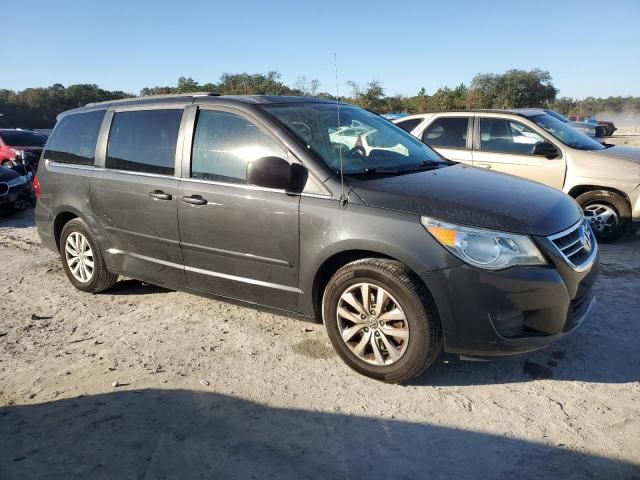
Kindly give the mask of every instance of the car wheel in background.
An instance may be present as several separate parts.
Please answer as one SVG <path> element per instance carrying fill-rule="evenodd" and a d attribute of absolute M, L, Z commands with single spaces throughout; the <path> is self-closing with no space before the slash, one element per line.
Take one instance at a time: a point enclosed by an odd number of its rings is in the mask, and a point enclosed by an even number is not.
<path fill-rule="evenodd" d="M 61 234 L 59 249 L 64 271 L 71 282 L 77 289 L 87 292 L 96 293 L 109 289 L 116 283 L 118 275 L 110 273 L 107 269 L 100 251 L 94 238 L 85 222 L 77 218 L 66 223 Z"/>
<path fill-rule="evenodd" d="M 337 271 L 330 280 L 325 290 L 322 306 L 324 323 L 331 342 L 338 354 L 351 368 L 364 375 L 390 383 L 403 383 L 417 376 L 433 363 L 442 349 L 442 331 L 432 299 L 418 278 L 404 265 L 399 262 L 385 259 L 368 258 L 349 263 Z"/>
<path fill-rule="evenodd" d="M 631 210 L 629 204 L 626 199 L 612 192 L 604 190 L 595 190 L 584 193 L 575 199 L 583 209 L 585 217 L 589 222 L 598 240 L 604 242 L 617 240 L 626 234 L 631 229 Z"/>

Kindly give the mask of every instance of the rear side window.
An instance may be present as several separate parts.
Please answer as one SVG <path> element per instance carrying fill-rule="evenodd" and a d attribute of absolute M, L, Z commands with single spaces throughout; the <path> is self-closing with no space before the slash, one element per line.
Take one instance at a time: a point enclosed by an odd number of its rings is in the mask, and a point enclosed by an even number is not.
<path fill-rule="evenodd" d="M 397 126 L 408 132 L 411 132 L 417 125 L 421 123 L 422 119 L 418 118 L 416 119 L 412 119 L 401 121 L 396 123 Z"/>
<path fill-rule="evenodd" d="M 193 144 L 191 177 L 201 179 L 231 183 L 247 184 L 246 173 L 248 163 L 259 158 L 270 156 L 274 156 L 287 159 L 287 154 L 274 139 L 264 132 L 253 123 L 241 116 L 229 112 L 201 110 L 199 114 Z"/>
<path fill-rule="evenodd" d="M 55 162 L 85 165 L 94 165 L 95 152 L 98 135 L 105 114 L 104 110 L 90 112 L 67 115 L 60 120 L 46 146 L 44 158 Z"/>
<path fill-rule="evenodd" d="M 175 171 L 175 156 L 178 135 L 183 109 L 159 109 L 153 110 L 122 112 L 115 113 L 111 127 L 107 150 L 106 168 L 169 175 L 173 175 Z"/>
<path fill-rule="evenodd" d="M 427 145 L 435 147 L 462 148 L 466 148 L 467 144 L 467 137 L 469 121 L 469 117 L 444 117 L 436 120 L 424 131 L 422 139 Z"/>

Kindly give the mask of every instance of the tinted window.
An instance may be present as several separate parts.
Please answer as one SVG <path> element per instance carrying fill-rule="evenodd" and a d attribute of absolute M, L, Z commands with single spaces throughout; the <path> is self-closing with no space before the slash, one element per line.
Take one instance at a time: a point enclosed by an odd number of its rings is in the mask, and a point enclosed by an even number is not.
<path fill-rule="evenodd" d="M 102 121 L 105 114 L 104 110 L 68 115 L 60 120 L 47 144 L 44 157 L 52 161 L 85 165 L 93 165 L 97 140 Z"/>
<path fill-rule="evenodd" d="M 16 147 L 20 146 L 29 147 L 42 147 L 45 145 L 47 138 L 46 136 L 38 133 L 25 131 L 1 131 L 0 136 L 6 145 Z"/>
<path fill-rule="evenodd" d="M 108 168 L 160 174 L 173 175 L 175 170 L 175 158 L 177 139 L 183 110 L 158 109 L 154 110 L 123 112 L 116 113 L 113 119 L 108 144 L 106 166 Z"/>
<path fill-rule="evenodd" d="M 396 123 L 397 126 L 408 132 L 411 132 L 416 126 L 422 122 L 422 119 L 418 118 L 416 119 L 412 119 L 401 121 Z"/>
<path fill-rule="evenodd" d="M 269 156 L 275 156 L 286 159 L 288 154 L 273 139 L 248 120 L 235 114 L 218 111 L 208 111 L 204 110 L 199 112 L 193 146 L 191 176 L 196 178 L 233 183 L 246 183 L 246 172 L 248 163 L 259 158 Z"/>
<path fill-rule="evenodd" d="M 533 154 L 533 149 L 536 144 L 546 141 L 541 136 L 526 126 L 520 123 L 506 119 L 494 118 L 482 118 L 480 121 L 480 132 L 481 150 L 504 153 L 525 154 Z"/>
<path fill-rule="evenodd" d="M 422 139 L 425 144 L 435 147 L 466 148 L 466 145 L 469 117 L 444 117 L 436 120 L 424 131 Z"/>

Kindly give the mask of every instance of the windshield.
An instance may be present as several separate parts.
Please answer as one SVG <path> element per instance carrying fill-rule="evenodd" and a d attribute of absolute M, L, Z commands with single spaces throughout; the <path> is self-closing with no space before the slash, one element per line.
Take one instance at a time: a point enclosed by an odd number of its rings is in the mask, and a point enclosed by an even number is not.
<path fill-rule="evenodd" d="M 585 134 L 573 128 L 551 116 L 544 114 L 528 117 L 532 121 L 559 140 L 570 147 L 581 150 L 601 150 L 605 148 L 602 144 L 594 140 Z"/>
<path fill-rule="evenodd" d="M 24 131 L 0 131 L 0 136 L 4 142 L 6 144 L 10 146 L 38 147 L 42 147 L 46 144 L 47 137 L 44 135 L 32 132 Z"/>
<path fill-rule="evenodd" d="M 553 110 L 545 109 L 544 108 L 544 112 L 553 117 L 559 120 L 564 123 L 568 123 L 569 121 L 568 119 L 559 113 Z"/>
<path fill-rule="evenodd" d="M 380 117 L 361 108 L 345 105 L 308 103 L 292 105 L 269 105 L 262 107 L 285 125 L 311 150 L 318 156 L 332 169 L 339 173 L 341 158 L 344 174 L 374 173 L 398 173 L 428 166 L 450 164 L 426 145 L 400 128 Z"/>

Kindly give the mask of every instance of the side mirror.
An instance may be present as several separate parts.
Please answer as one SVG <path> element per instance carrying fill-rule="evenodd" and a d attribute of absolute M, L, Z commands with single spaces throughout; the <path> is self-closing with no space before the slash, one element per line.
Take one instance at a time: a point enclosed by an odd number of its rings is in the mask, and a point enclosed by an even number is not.
<path fill-rule="evenodd" d="M 558 157 L 559 153 L 556 147 L 550 143 L 546 142 L 536 143 L 533 149 L 533 154 L 546 157 L 546 158 L 551 159 Z"/>
<path fill-rule="evenodd" d="M 302 165 L 298 164 L 291 164 L 283 158 L 272 156 L 258 158 L 247 165 L 247 181 L 249 184 L 267 188 L 280 189 L 291 192 L 301 192 L 306 178 L 306 171 Z"/>

